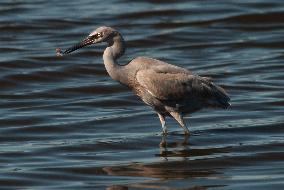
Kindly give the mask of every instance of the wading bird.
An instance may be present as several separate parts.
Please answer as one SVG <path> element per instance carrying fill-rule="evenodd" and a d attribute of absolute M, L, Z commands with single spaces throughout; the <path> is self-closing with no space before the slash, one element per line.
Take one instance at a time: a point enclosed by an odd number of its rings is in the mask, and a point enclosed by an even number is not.
<path fill-rule="evenodd" d="M 189 131 L 184 122 L 183 116 L 197 111 L 203 108 L 210 107 L 228 108 L 230 106 L 229 101 L 230 99 L 225 90 L 212 82 L 210 78 L 192 74 L 189 70 L 155 59 L 144 57 L 137 57 L 125 65 L 121 65 L 116 61 L 125 53 L 125 42 L 121 34 L 113 28 L 104 26 L 98 28 L 92 32 L 84 40 L 73 46 L 67 49 L 63 52 L 58 47 L 57 51 L 57 55 L 64 55 L 86 46 L 103 42 L 107 42 L 107 47 L 103 54 L 104 65 L 111 78 L 127 86 L 147 104 L 153 108 L 158 114 L 162 127 L 163 133 L 167 135 L 167 129 L 165 119 L 166 115 L 174 118 L 184 130 L 185 134 L 189 134 Z"/>

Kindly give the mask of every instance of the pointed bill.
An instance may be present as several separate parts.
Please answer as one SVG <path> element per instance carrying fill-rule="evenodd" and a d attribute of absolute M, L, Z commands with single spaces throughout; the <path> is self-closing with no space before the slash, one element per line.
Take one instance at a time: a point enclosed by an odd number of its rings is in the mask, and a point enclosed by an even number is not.
<path fill-rule="evenodd" d="M 89 36 L 80 42 L 76 44 L 69 48 L 67 48 L 64 52 L 60 52 L 64 55 L 65 54 L 68 54 L 76 50 L 89 45 L 93 44 L 95 41 L 95 39 L 91 36 Z"/>

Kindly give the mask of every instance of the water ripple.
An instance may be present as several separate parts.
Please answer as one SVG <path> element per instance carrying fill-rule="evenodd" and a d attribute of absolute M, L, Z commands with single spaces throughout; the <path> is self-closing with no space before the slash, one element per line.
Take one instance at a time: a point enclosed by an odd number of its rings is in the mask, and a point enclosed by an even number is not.
<path fill-rule="evenodd" d="M 221 1 L 217 3 L 212 1 L 133 0 L 89 1 L 9 1 L 5 0 L 0 2 L 0 84 L 0 140 L 1 144 L 0 153 L 0 186 L 4 189 L 119 189 L 197 189 L 281 189 L 283 185 L 283 148 L 284 68 L 283 63 L 284 5 L 282 1 L 274 0 L 267 2 L 261 0 L 251 1 Z M 172 119 L 167 120 L 170 133 L 166 138 L 160 135 L 161 127 L 157 116 L 126 88 L 110 79 L 102 63 L 102 55 L 105 45 L 85 48 L 66 57 L 55 57 L 55 49 L 59 47 L 67 47 L 83 39 L 91 31 L 101 25 L 115 26 L 122 33 L 127 42 L 127 52 L 118 63 L 124 64 L 138 56 L 147 56 L 157 58 L 187 68 L 200 75 L 211 77 L 228 91 L 232 100 L 232 107 L 228 110 L 203 110 L 187 118 L 192 134 L 189 138 L 184 136 L 177 124 Z"/>

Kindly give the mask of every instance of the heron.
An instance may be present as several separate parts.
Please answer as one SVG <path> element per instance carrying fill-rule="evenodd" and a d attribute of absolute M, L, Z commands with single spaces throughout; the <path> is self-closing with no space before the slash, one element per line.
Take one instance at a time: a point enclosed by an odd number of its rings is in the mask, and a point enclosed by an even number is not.
<path fill-rule="evenodd" d="M 230 99 L 226 91 L 221 87 L 213 83 L 212 79 L 208 77 L 203 77 L 192 73 L 190 70 L 167 63 L 156 59 L 145 57 L 138 57 L 133 59 L 128 63 L 123 65 L 118 63 L 118 59 L 125 54 L 126 47 L 126 43 L 121 33 L 112 27 L 102 26 L 93 31 L 84 39 L 80 42 L 63 51 L 59 47 L 56 51 L 58 56 L 62 56 L 89 45 L 105 42 L 107 46 L 103 54 L 103 61 L 107 72 L 113 80 L 115 80 L 128 87 L 145 103 L 151 107 L 157 114 L 161 123 L 163 135 L 167 135 L 168 132 L 165 119 L 167 117 L 171 117 L 175 119 L 183 130 L 185 135 L 191 134 L 184 120 L 184 116 L 191 114 L 204 108 L 220 108 L 227 109 L 230 105 Z"/>

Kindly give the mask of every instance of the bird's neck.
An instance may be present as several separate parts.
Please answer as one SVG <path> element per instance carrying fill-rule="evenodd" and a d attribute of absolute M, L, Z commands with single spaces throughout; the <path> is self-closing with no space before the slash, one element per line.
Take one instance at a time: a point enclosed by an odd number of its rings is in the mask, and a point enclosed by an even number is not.
<path fill-rule="evenodd" d="M 103 56 L 104 64 L 106 69 L 108 73 L 113 79 L 118 81 L 122 83 L 123 84 L 127 85 L 128 80 L 127 79 L 127 75 L 126 75 L 124 66 L 120 65 L 117 63 L 117 59 L 123 55 L 125 51 L 125 43 L 121 35 L 119 34 L 118 34 L 108 43 L 108 47 L 105 50 Z"/>
<path fill-rule="evenodd" d="M 112 38 L 108 43 L 108 47 L 111 47 L 112 49 L 112 51 L 113 59 L 116 60 L 120 57 L 125 53 L 125 42 L 122 36 L 118 33 L 117 34 L 117 35 Z"/>

